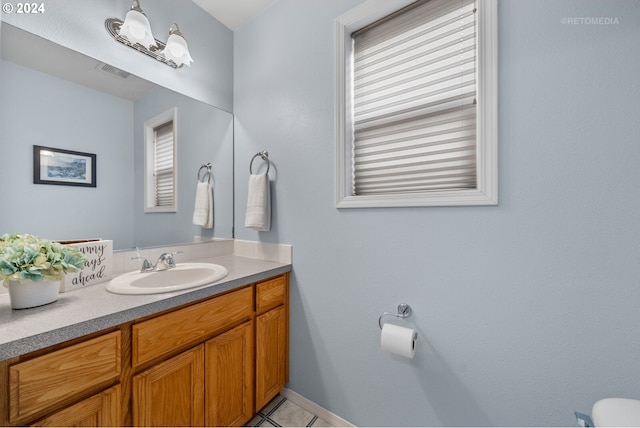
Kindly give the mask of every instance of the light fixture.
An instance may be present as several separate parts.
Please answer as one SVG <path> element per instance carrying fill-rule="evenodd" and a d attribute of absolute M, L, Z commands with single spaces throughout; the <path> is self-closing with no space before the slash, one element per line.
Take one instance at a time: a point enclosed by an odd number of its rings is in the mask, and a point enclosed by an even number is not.
<path fill-rule="evenodd" d="M 193 60 L 190 55 L 187 43 L 182 34 L 179 30 L 178 25 L 174 23 L 171 26 L 169 30 L 169 36 L 165 47 L 162 52 L 165 58 L 174 62 L 179 66 L 185 64 L 189 66 Z"/>
<path fill-rule="evenodd" d="M 175 68 L 182 67 L 185 63 L 188 67 L 193 60 L 190 55 L 187 43 L 179 29 L 176 23 L 172 24 L 169 30 L 169 37 L 166 44 L 154 38 L 152 34 L 149 21 L 141 8 L 138 0 L 133 0 L 131 8 L 126 15 L 124 22 L 116 18 L 108 18 L 105 22 L 105 26 L 109 34 L 117 41 L 144 54 Z"/>

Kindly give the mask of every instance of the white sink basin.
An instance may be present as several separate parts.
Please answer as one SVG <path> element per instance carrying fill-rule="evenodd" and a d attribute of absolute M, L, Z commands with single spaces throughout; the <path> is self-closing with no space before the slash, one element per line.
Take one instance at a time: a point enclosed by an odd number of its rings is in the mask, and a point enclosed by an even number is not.
<path fill-rule="evenodd" d="M 180 263 L 174 268 L 162 271 L 144 272 L 131 272 L 117 276 L 111 280 L 106 285 L 106 290 L 113 293 L 120 294 L 156 294 L 183 290 L 209 284 L 224 278 L 228 274 L 228 270 L 223 266 L 215 264 L 205 263 Z"/>
<path fill-rule="evenodd" d="M 640 400 L 620 398 L 606 398 L 595 403 L 592 409 L 592 416 L 593 422 L 596 427 L 636 427 L 640 426 Z"/>

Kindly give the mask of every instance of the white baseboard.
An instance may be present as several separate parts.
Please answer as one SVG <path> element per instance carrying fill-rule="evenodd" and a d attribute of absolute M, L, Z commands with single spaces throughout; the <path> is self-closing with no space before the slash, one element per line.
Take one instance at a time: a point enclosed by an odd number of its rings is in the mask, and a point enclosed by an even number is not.
<path fill-rule="evenodd" d="M 329 424 L 333 427 L 356 427 L 354 425 L 344 419 L 325 409 L 310 400 L 295 392 L 285 387 L 279 394 L 305 410 L 317 416 Z"/>

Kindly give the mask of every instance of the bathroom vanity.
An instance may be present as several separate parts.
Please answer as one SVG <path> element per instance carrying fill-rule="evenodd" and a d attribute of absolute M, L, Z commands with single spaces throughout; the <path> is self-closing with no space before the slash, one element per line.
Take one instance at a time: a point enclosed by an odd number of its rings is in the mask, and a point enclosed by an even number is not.
<path fill-rule="evenodd" d="M 289 279 L 290 265 L 286 265 L 227 256 L 224 260 L 230 271 L 229 277 L 217 284 L 168 296 L 121 296 L 108 294 L 97 285 L 72 292 L 103 297 L 105 305 L 136 300 L 123 310 L 99 317 L 102 321 L 84 321 L 35 335 L 40 340 L 7 344 L 37 349 L 35 342 L 47 343 L 62 334 L 79 336 L 73 338 L 0 361 L 0 425 L 79 426 L 237 426 L 246 423 L 283 388 L 288 379 Z M 114 325 L 94 331 L 105 323 Z"/>

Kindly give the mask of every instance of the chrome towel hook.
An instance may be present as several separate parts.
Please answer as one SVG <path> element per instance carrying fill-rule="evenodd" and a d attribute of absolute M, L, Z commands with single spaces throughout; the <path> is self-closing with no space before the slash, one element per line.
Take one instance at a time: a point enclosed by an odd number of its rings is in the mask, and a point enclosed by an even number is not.
<path fill-rule="evenodd" d="M 402 303 L 398 305 L 397 309 L 397 313 L 385 312 L 379 317 L 379 325 L 380 329 L 382 329 L 382 325 L 381 321 L 383 316 L 394 316 L 398 318 L 407 318 L 412 315 L 412 310 L 410 306 L 406 303 Z"/>
<path fill-rule="evenodd" d="M 262 160 L 267 162 L 267 169 L 266 173 L 268 174 L 270 166 L 269 156 L 267 150 L 256 153 L 251 159 L 250 164 L 250 174 L 252 174 L 252 164 L 255 158 L 259 156 L 260 156 Z"/>
<path fill-rule="evenodd" d="M 207 177 L 207 182 L 209 182 L 210 184 L 211 179 L 212 171 L 211 173 L 212 167 L 212 163 L 210 162 L 206 164 L 203 164 L 199 169 L 197 175 L 197 180 L 200 182 L 204 182 L 204 178 Z M 206 169 L 202 175 L 201 177 L 201 173 L 203 169 Z"/>

